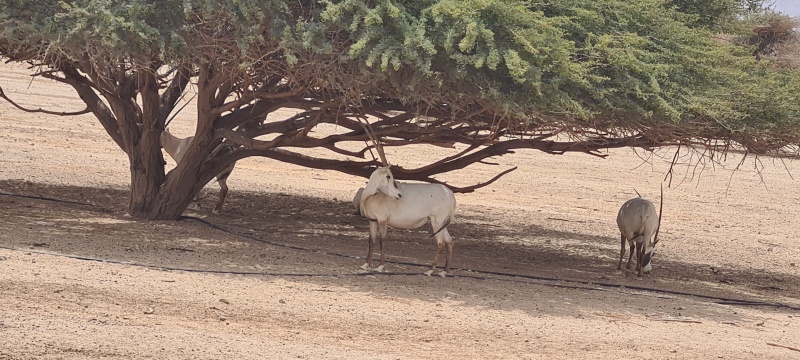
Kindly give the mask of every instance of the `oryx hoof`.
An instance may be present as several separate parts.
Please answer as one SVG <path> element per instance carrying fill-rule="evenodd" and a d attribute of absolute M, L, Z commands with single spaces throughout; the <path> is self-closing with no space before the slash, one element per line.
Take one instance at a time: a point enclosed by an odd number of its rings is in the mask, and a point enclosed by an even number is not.
<path fill-rule="evenodd" d="M 432 270 L 429 270 L 423 273 L 425 274 L 423 275 L 430 276 L 433 274 L 434 270 L 430 269 Z"/>
<path fill-rule="evenodd" d="M 369 266 L 369 263 L 365 263 L 358 269 L 365 271 L 369 271 L 371 270 Z"/>
<path fill-rule="evenodd" d="M 440 277 L 444 277 L 442 278 L 446 277 L 447 273 L 447 271 L 442 271 L 438 274 Z"/>
<path fill-rule="evenodd" d="M 385 271 L 384 269 L 384 265 L 382 265 L 378 266 L 375 270 L 377 272 L 381 273 Z"/>
<path fill-rule="evenodd" d="M 219 211 L 221 210 L 215 209 L 213 211 L 212 209 L 212 214 L 217 215 L 221 212 Z"/>

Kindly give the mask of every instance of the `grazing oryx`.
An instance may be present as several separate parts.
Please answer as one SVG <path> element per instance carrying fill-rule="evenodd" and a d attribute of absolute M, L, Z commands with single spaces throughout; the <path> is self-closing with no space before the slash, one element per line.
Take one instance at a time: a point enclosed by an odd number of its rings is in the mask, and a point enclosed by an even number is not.
<path fill-rule="evenodd" d="M 663 209 L 663 186 L 661 193 L 661 202 L 659 212 L 657 214 L 653 203 L 644 199 L 640 196 L 629 200 L 624 203 L 618 213 L 617 222 L 621 235 L 621 243 L 620 258 L 617 270 L 620 271 L 622 262 L 625 252 L 626 240 L 630 245 L 630 253 L 626 268 L 631 269 L 631 258 L 636 248 L 638 278 L 642 278 L 642 272 L 648 273 L 652 270 L 651 261 L 655 253 L 661 221 L 661 213 Z"/>
<path fill-rule="evenodd" d="M 180 164 L 189 146 L 193 140 L 194 136 L 187 137 L 182 139 L 175 136 L 165 129 L 161 134 L 160 141 L 162 146 L 170 156 L 174 159 L 177 164 Z M 228 187 L 226 182 L 235 165 L 235 163 L 222 170 L 216 177 L 220 187 L 219 198 L 217 203 L 212 211 L 213 214 L 218 214 L 221 210 L 227 195 Z M 227 143 L 222 143 L 213 150 L 210 156 L 213 157 L 232 152 L 236 148 L 232 145 Z"/>
<path fill-rule="evenodd" d="M 396 182 L 391 171 L 382 148 L 372 133 L 365 126 L 365 130 L 372 139 L 384 165 L 373 171 L 366 186 L 355 194 L 354 204 L 361 215 L 367 218 L 370 224 L 370 237 L 368 241 L 368 251 L 366 262 L 360 269 L 369 270 L 375 241 L 380 232 L 379 244 L 381 252 L 380 263 L 376 270 L 382 273 L 385 263 L 385 251 L 384 244 L 388 231 L 388 226 L 404 229 L 416 229 L 430 221 L 437 246 L 432 266 L 425 274 L 429 276 L 435 271 L 441 251 L 446 247 L 447 251 L 444 269 L 438 274 L 444 278 L 449 270 L 453 249 L 452 238 L 447 229 L 454 217 L 456 202 L 453 192 L 448 188 L 439 184 L 416 184 Z"/>

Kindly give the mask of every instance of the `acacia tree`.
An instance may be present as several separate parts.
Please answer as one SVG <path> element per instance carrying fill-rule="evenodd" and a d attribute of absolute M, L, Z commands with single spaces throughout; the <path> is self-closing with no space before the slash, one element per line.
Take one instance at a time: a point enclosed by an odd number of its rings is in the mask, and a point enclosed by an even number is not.
<path fill-rule="evenodd" d="M 517 0 L 307 0 L 276 1 L 148 0 L 0 0 L 0 58 L 30 64 L 36 75 L 69 84 L 88 107 L 83 111 L 94 114 L 116 144 L 129 156 L 131 176 L 130 215 L 150 219 L 177 219 L 204 185 L 231 163 L 249 156 L 261 156 L 310 167 L 367 176 L 377 161 L 365 159 L 369 146 L 359 151 L 348 151 L 345 143 L 367 141 L 366 120 L 385 146 L 466 144 L 466 149 L 415 170 L 396 166 L 395 177 L 439 182 L 433 176 L 526 147 L 554 154 L 582 152 L 603 156 L 598 150 L 615 147 L 700 146 L 708 156 L 734 145 L 759 154 L 787 155 L 800 143 L 799 72 L 776 69 L 752 56 L 752 49 L 719 41 L 693 18 L 660 0 L 629 1 L 555 0 L 533 2 Z M 194 140 L 180 165 L 166 174 L 158 137 L 189 87 L 196 91 L 197 115 Z M 318 137 L 311 132 L 321 124 L 336 124 L 343 131 Z M 224 140 L 239 146 L 234 152 L 212 157 L 212 150 Z M 330 157 L 309 157 L 298 151 L 301 147 L 330 149 Z M 285 107 L 300 110 L 289 118 L 266 117 Z M 454 190 L 471 191 L 494 180 Z"/>

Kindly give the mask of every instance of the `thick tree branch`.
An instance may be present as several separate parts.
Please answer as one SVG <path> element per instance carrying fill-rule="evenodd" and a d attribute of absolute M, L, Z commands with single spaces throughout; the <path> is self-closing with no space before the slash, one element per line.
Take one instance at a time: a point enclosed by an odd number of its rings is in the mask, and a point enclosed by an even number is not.
<path fill-rule="evenodd" d="M 365 154 L 370 147 L 369 146 L 359 151 L 350 151 L 342 149 L 338 147 L 334 144 L 329 144 L 321 146 L 337 154 L 359 158 L 364 158 Z"/>
<path fill-rule="evenodd" d="M 272 101 L 289 98 L 297 96 L 300 93 L 296 91 L 287 91 L 285 92 L 263 92 L 253 93 L 241 98 L 226 103 L 213 109 L 213 113 L 219 115 L 232 110 L 251 103 L 257 100 L 272 100 Z"/>
<path fill-rule="evenodd" d="M 218 169 L 222 169 L 230 163 L 247 157 L 258 156 L 306 167 L 325 170 L 334 170 L 348 174 L 368 178 L 376 166 L 382 165 L 377 161 L 347 161 L 324 159 L 312 157 L 281 149 L 264 150 L 242 149 L 219 161 L 208 174 Z M 489 185 L 508 173 L 517 169 L 516 167 L 505 170 L 488 180 L 474 185 L 463 187 L 454 186 L 442 181 L 435 179 L 430 176 L 409 176 L 413 171 L 405 171 L 398 167 L 393 166 L 392 171 L 396 179 L 403 180 L 415 180 L 441 184 L 446 186 L 455 192 L 462 193 L 468 193 Z M 203 177 L 204 182 L 210 181 L 213 175 L 209 177 Z"/>
<path fill-rule="evenodd" d="M 187 65 L 181 65 L 175 73 L 170 83 L 160 96 L 160 114 L 163 119 L 159 119 L 160 122 L 166 122 L 167 117 L 170 115 L 181 96 L 184 92 L 191 79 L 191 68 Z"/>
<path fill-rule="evenodd" d="M 333 170 L 352 175 L 368 178 L 374 167 L 381 165 L 376 161 L 347 161 L 316 158 L 293 152 L 280 149 L 263 150 L 249 149 L 241 149 L 232 154 L 231 158 L 237 160 L 254 156 L 259 156 L 306 167 L 325 170 Z"/>
<path fill-rule="evenodd" d="M 226 128 L 230 129 L 251 121 L 259 121 L 265 119 L 267 115 L 286 106 L 286 103 L 265 101 L 260 101 L 237 109 L 221 116 L 216 120 L 214 126 L 217 128 Z"/>
<path fill-rule="evenodd" d="M 55 111 L 45 110 L 41 108 L 35 109 L 29 109 L 22 106 L 18 104 L 7 96 L 3 90 L 0 86 L 0 98 L 4 99 L 13 106 L 22 111 L 32 113 L 42 113 L 51 115 L 64 116 L 70 116 L 86 114 L 91 112 L 91 109 L 87 106 L 84 110 L 73 112 L 61 112 Z"/>
<path fill-rule="evenodd" d="M 128 149 L 124 144 L 115 115 L 97 94 L 92 87 L 87 84 L 92 83 L 82 75 L 73 67 L 63 63 L 59 69 L 64 74 L 63 78 L 50 74 L 45 73 L 41 76 L 56 80 L 71 85 L 76 91 L 82 100 L 84 101 L 112 139 L 124 152 L 128 153 Z"/>
<path fill-rule="evenodd" d="M 502 171 L 492 178 L 488 180 L 471 186 L 463 187 L 457 187 L 449 184 L 429 177 L 423 180 L 432 183 L 438 183 L 446 186 L 456 193 L 469 193 L 473 192 L 478 189 L 489 185 L 493 183 L 503 176 L 517 169 L 517 166 L 509 169 Z"/>

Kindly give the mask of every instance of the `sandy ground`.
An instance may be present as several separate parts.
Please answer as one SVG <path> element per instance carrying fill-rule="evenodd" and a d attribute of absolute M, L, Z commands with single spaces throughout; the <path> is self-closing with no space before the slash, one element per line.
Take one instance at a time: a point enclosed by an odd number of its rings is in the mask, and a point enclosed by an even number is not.
<path fill-rule="evenodd" d="M 423 359 L 446 358 L 483 359 L 779 359 L 800 358 L 800 352 L 771 344 L 800 347 L 800 245 L 797 241 L 800 192 L 792 177 L 800 174 L 798 161 L 740 159 L 734 153 L 720 163 L 700 165 L 688 153 L 675 169 L 671 187 L 666 188 L 663 228 L 653 273 L 642 280 L 616 270 L 619 243 L 615 220 L 617 208 L 637 191 L 658 203 L 658 188 L 670 165 L 658 156 L 646 161 L 629 149 L 614 150 L 606 160 L 582 154 L 553 156 L 529 150 L 496 159 L 500 166 L 478 166 L 440 177 L 459 185 L 475 183 L 513 165 L 520 168 L 488 187 L 471 194 L 459 194 L 457 222 L 449 228 L 457 243 L 451 278 L 421 276 L 434 253 L 425 231 L 390 231 L 388 274 L 363 274 L 356 271 L 366 252 L 367 222 L 352 214 L 349 199 L 364 180 L 335 172 L 304 169 L 263 159 L 241 160 L 229 181 L 231 191 L 222 215 L 209 214 L 216 197 L 216 183 L 208 186 L 201 201 L 186 213 L 193 217 L 179 222 L 136 221 L 126 215 L 127 160 L 91 116 L 61 117 L 18 111 L 0 100 L 0 359 L 266 359 Z M 30 83 L 25 69 L 1 65 L 0 87 L 23 106 L 56 110 L 79 110 L 83 108 L 71 90 L 39 78 Z M 423 164 L 453 150 L 389 149 L 389 158 L 402 165 Z M 171 126 L 180 136 L 191 134 L 190 108 Z M 662 149 L 657 154 L 671 159 L 674 149 Z"/>

